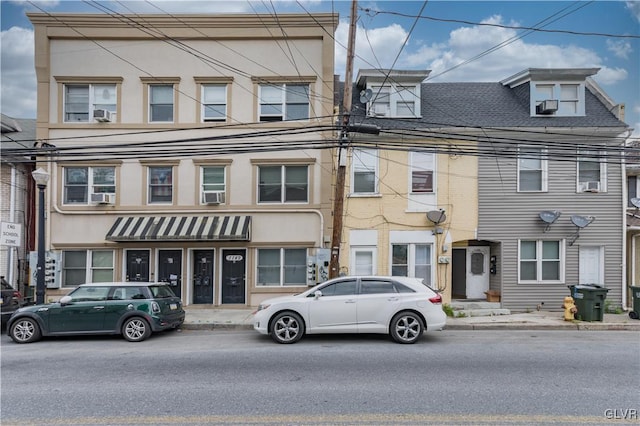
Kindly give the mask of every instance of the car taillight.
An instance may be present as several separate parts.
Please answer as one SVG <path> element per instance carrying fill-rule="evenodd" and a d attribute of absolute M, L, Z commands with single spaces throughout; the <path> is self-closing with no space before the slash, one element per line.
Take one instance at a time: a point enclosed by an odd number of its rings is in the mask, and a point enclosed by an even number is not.
<path fill-rule="evenodd" d="M 154 301 L 151 305 L 152 309 L 152 312 L 157 313 L 161 312 L 161 309 L 158 303 Z"/>
<path fill-rule="evenodd" d="M 436 294 L 436 295 L 430 298 L 429 299 L 430 302 L 434 304 L 441 304 L 442 302 L 442 298 L 440 294 Z"/>

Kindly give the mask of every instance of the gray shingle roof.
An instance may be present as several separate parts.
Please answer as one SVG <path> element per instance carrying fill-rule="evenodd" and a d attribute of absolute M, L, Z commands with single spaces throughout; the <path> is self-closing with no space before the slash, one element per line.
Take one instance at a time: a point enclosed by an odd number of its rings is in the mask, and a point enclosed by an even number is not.
<path fill-rule="evenodd" d="M 529 83 L 524 84 L 512 89 L 500 83 L 422 83 L 421 88 L 422 99 L 421 104 L 422 117 L 417 119 L 400 119 L 365 117 L 366 106 L 360 102 L 360 90 L 354 87 L 354 93 L 352 105 L 352 120 L 357 123 L 363 121 L 378 125 L 384 129 L 417 129 L 447 127 L 503 127 L 512 128 L 535 127 L 599 127 L 622 128 L 628 127 L 625 123 L 617 119 L 593 93 L 587 89 L 585 95 L 586 115 L 581 117 L 531 117 L 529 109 Z"/>

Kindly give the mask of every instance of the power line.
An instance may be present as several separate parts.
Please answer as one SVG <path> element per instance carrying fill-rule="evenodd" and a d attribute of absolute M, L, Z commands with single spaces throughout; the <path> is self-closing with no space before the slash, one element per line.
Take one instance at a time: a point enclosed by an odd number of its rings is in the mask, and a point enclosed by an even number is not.
<path fill-rule="evenodd" d="M 583 32 L 568 30 L 544 29 L 537 27 L 518 26 L 469 21 L 468 20 L 450 19 L 440 18 L 423 15 L 411 15 L 399 12 L 377 10 L 373 10 L 369 8 L 361 8 L 361 10 L 371 15 L 390 15 L 409 18 L 415 18 L 439 22 L 459 23 L 468 25 L 496 27 L 505 29 L 524 30 L 535 32 L 552 33 L 558 33 L 585 36 L 593 36 L 615 38 L 623 38 L 640 39 L 639 35 L 619 34 L 592 32 Z"/>

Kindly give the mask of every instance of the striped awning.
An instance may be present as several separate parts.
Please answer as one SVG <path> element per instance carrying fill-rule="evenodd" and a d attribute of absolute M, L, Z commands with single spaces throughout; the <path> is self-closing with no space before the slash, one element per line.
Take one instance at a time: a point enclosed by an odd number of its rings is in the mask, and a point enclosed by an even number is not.
<path fill-rule="evenodd" d="M 105 238 L 111 241 L 164 241 L 168 240 L 175 241 L 183 240 L 194 241 L 250 241 L 250 233 L 251 216 L 139 216 L 118 217 L 114 224 L 108 232 Z"/>

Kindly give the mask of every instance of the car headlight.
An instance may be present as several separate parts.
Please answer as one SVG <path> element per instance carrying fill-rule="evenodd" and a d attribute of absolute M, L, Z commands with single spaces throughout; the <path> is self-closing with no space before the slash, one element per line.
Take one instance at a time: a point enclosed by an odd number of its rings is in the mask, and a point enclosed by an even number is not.
<path fill-rule="evenodd" d="M 270 304 L 259 304 L 257 309 L 257 313 L 258 312 L 262 310 L 266 310 L 265 309 L 269 308 Z"/>

